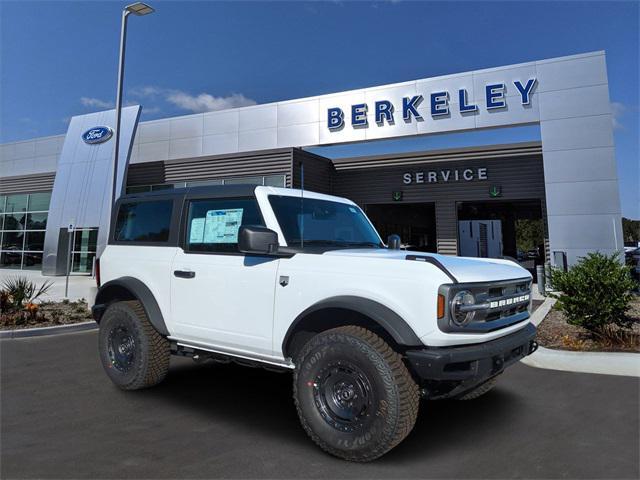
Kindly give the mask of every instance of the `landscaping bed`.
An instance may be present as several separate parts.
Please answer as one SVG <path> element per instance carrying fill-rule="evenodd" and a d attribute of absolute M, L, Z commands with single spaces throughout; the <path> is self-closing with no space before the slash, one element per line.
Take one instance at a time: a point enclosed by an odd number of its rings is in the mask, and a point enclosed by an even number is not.
<path fill-rule="evenodd" d="M 52 282 L 48 281 L 38 284 L 23 276 L 12 276 L 4 279 L 0 285 L 0 330 L 12 330 L 75 324 L 92 320 L 91 312 L 88 308 L 87 302 L 83 299 L 76 301 L 65 300 L 58 302 L 43 300 L 52 286 Z"/>
<path fill-rule="evenodd" d="M 11 312 L 2 312 L 0 315 L 0 330 L 10 330 L 43 327 L 47 327 L 72 324 L 93 320 L 91 313 L 85 300 L 83 299 L 76 301 L 67 301 L 55 302 L 47 301 L 36 304 L 37 310 L 32 313 L 26 313 L 25 311 Z"/>
<path fill-rule="evenodd" d="M 554 308 L 548 314 L 538 327 L 537 340 L 540 345 L 548 348 L 577 351 L 633 352 L 640 352 L 640 297 L 636 297 L 631 301 L 628 315 L 633 321 L 629 329 L 623 329 L 613 326 L 609 328 L 606 335 L 593 333 L 583 327 L 567 323 L 565 316 L 562 312 Z"/>

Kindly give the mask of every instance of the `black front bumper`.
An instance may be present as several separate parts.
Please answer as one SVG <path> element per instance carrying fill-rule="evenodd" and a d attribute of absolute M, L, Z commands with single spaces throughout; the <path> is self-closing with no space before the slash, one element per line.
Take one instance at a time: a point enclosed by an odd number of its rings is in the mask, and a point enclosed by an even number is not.
<path fill-rule="evenodd" d="M 405 353 L 406 358 L 415 376 L 424 382 L 447 382 L 452 385 L 452 390 L 446 395 L 433 395 L 437 396 L 454 396 L 470 390 L 499 374 L 508 366 L 516 362 L 535 351 L 538 347 L 535 341 L 536 331 L 535 326 L 529 323 L 526 327 L 506 336 L 485 343 L 451 347 L 432 347 L 416 350 L 410 350 Z"/>

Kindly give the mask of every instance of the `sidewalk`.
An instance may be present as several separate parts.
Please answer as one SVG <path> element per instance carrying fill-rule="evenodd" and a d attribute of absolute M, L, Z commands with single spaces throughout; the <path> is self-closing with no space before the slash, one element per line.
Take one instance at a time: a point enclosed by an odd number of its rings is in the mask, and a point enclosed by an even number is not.
<path fill-rule="evenodd" d="M 38 271 L 7 269 L 0 269 L 0 283 L 9 277 L 25 277 L 34 282 L 39 286 L 46 281 L 52 281 L 54 284 L 47 293 L 40 298 L 44 301 L 60 301 L 65 298 L 65 285 L 66 277 L 62 276 L 44 276 Z M 96 284 L 95 279 L 89 276 L 73 275 L 69 277 L 69 289 L 68 296 L 69 300 L 74 301 L 84 298 L 91 304 L 95 295 L 95 290 Z"/>

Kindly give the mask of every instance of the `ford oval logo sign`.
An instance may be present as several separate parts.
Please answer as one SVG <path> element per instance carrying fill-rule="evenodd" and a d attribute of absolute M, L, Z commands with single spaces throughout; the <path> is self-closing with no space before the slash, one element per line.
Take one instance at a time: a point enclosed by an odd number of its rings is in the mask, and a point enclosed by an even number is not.
<path fill-rule="evenodd" d="M 96 144 L 105 142 L 111 138 L 113 134 L 113 130 L 109 127 L 105 126 L 98 126 L 90 129 L 85 132 L 82 136 L 83 141 L 88 144 Z"/>

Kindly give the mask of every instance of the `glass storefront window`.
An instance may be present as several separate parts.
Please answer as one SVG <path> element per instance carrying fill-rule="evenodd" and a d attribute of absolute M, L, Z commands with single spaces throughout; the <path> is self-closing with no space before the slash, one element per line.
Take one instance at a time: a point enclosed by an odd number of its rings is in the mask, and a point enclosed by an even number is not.
<path fill-rule="evenodd" d="M 0 268 L 7 268 L 20 269 L 22 261 L 22 252 L 0 252 Z"/>
<path fill-rule="evenodd" d="M 286 176 L 281 174 L 279 175 L 256 176 L 216 179 L 200 180 L 167 184 L 142 185 L 130 186 L 126 187 L 126 193 L 131 194 L 178 188 L 200 186 L 240 184 L 250 184 L 281 187 L 286 187 Z"/>
<path fill-rule="evenodd" d="M 285 175 L 274 175 L 270 176 L 265 176 L 264 179 L 264 183 L 262 183 L 266 186 L 281 187 L 285 187 L 286 178 Z"/>
<path fill-rule="evenodd" d="M 80 273 L 91 274 L 93 269 L 93 264 L 96 254 L 97 246 L 98 228 L 90 228 L 88 229 L 81 229 L 73 231 L 72 269 L 70 270 L 74 273 Z"/>
<path fill-rule="evenodd" d="M 19 250 L 23 250 L 24 232 L 10 232 L 4 231 L 2 237 L 2 250 L 9 250 L 14 251 Z"/>
<path fill-rule="evenodd" d="M 151 191 L 156 191 L 173 189 L 175 185 L 171 184 L 162 184 L 160 185 L 155 185 L 151 186 Z"/>
<path fill-rule="evenodd" d="M 93 261 L 95 257 L 95 253 L 91 252 L 84 252 L 80 253 L 73 253 L 72 273 L 82 273 L 91 274 L 93 266 Z"/>
<path fill-rule="evenodd" d="M 44 247 L 44 243 L 45 233 L 44 231 L 27 231 L 26 233 L 25 250 L 34 251 L 42 251 Z"/>
<path fill-rule="evenodd" d="M 37 270 L 41 268 L 42 262 L 45 233 L 51 194 L 50 192 L 36 192 L 27 194 L 0 195 L 0 268 L 32 269 Z"/>
<path fill-rule="evenodd" d="M 48 211 L 50 202 L 51 194 L 49 191 L 44 193 L 35 193 L 29 195 L 28 206 L 28 211 Z"/>
<path fill-rule="evenodd" d="M 30 270 L 40 270 L 42 267 L 42 263 L 43 253 L 39 252 L 24 252 L 23 263 L 22 268 Z"/>
<path fill-rule="evenodd" d="M 126 193 L 128 194 L 143 193 L 151 191 L 151 186 L 130 186 L 126 188 Z"/>
<path fill-rule="evenodd" d="M 73 251 L 96 251 L 97 247 L 97 241 L 98 229 L 85 229 L 83 230 L 76 230 L 74 233 L 74 240 Z"/>
<path fill-rule="evenodd" d="M 46 225 L 47 221 L 48 213 L 28 213 L 27 216 L 27 230 L 46 230 Z"/>
<path fill-rule="evenodd" d="M 2 216 L 4 217 L 3 228 L 5 230 L 24 230 L 25 214 L 21 213 L 13 213 L 11 214 L 6 214 Z"/>
<path fill-rule="evenodd" d="M 259 176 L 261 177 L 246 177 L 229 179 L 225 179 L 224 182 L 225 185 L 238 184 L 251 184 L 262 185 L 263 181 L 263 177 Z"/>
<path fill-rule="evenodd" d="M 17 212 L 23 212 L 27 210 L 27 205 L 28 195 L 24 194 L 20 194 L 16 195 L 11 195 L 7 196 L 6 201 L 6 212 L 10 213 Z"/>

